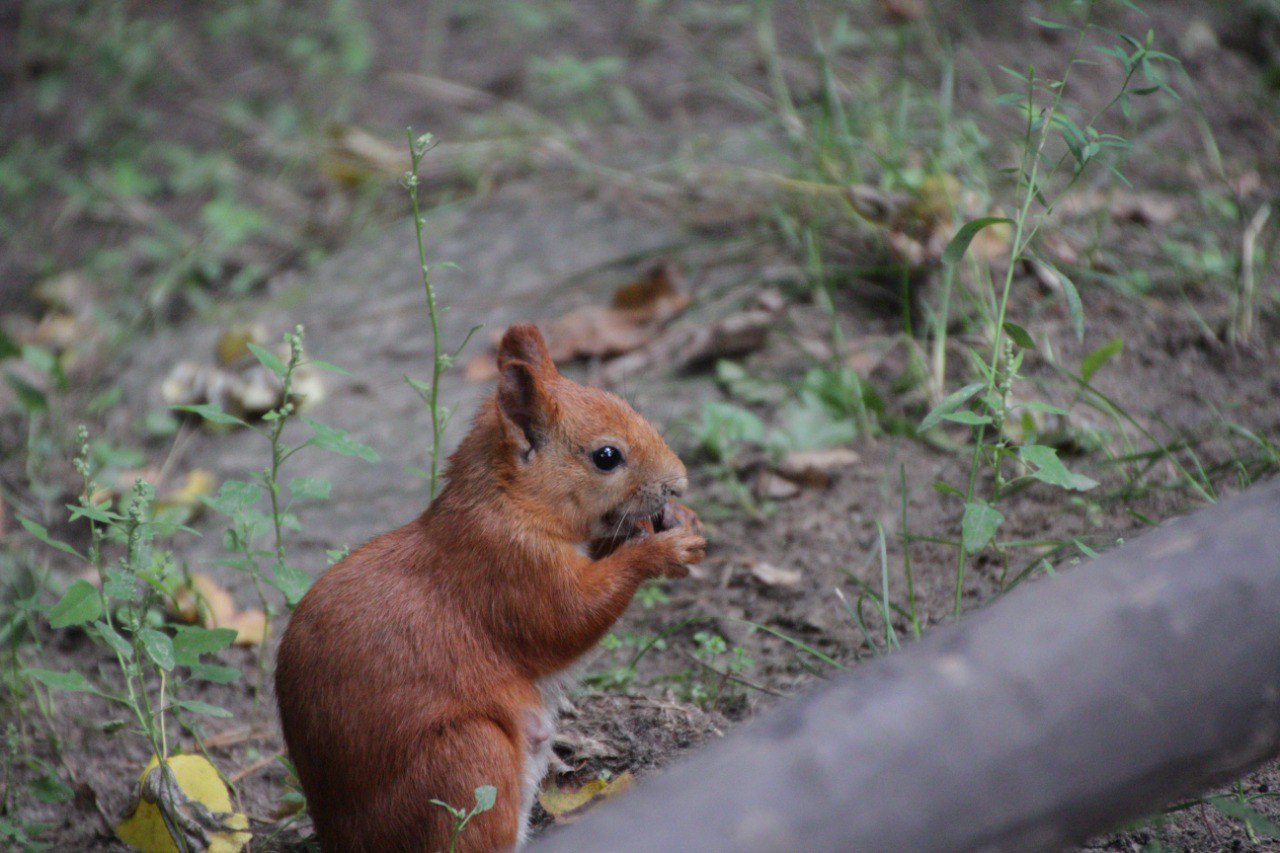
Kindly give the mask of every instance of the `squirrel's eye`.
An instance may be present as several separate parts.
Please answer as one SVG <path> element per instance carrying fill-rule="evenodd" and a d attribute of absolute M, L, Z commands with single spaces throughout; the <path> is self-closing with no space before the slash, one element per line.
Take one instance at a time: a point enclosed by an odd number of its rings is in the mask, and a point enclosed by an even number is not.
<path fill-rule="evenodd" d="M 617 448 L 612 446 L 605 446 L 591 453 L 591 458 L 596 467 L 602 471 L 610 471 L 616 468 L 623 463 L 624 459 L 622 452 Z"/>

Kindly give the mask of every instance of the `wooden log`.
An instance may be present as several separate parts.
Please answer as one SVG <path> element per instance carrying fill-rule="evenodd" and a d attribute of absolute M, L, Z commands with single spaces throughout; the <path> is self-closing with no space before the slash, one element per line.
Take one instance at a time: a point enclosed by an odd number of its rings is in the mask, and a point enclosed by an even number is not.
<path fill-rule="evenodd" d="M 569 829 L 550 832 L 532 848 L 539 851 L 812 851 L 1048 850 L 1070 845 L 1236 776 L 1280 752 L 1280 479 L 1166 525 L 1075 569 L 1028 585 L 893 656 L 865 664 L 751 723 Z"/>

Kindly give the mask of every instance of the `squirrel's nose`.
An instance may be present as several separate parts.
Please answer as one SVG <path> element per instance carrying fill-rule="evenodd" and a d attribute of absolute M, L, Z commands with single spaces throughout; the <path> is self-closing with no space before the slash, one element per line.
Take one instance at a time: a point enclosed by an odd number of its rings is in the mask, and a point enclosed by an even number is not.
<path fill-rule="evenodd" d="M 674 497 L 681 497 L 687 489 L 688 485 L 688 480 L 686 476 L 682 476 L 664 484 L 663 488 L 665 493 L 669 496 Z"/>

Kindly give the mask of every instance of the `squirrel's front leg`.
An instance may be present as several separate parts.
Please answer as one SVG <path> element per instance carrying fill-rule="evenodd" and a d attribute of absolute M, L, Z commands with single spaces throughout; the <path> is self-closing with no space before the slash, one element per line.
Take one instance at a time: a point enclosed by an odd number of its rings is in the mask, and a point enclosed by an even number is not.
<path fill-rule="evenodd" d="M 557 659 L 550 668 L 554 670 L 567 665 L 593 647 L 617 620 L 631 600 L 638 586 L 646 580 L 656 577 L 680 578 L 688 575 L 688 566 L 701 562 L 705 555 L 706 541 L 699 531 L 695 516 L 691 513 L 678 519 L 678 526 L 655 533 L 643 533 L 619 546 L 607 556 L 594 560 L 585 557 L 571 569 L 569 582 L 576 586 L 575 594 L 562 599 L 575 605 L 560 608 L 554 645 Z"/>

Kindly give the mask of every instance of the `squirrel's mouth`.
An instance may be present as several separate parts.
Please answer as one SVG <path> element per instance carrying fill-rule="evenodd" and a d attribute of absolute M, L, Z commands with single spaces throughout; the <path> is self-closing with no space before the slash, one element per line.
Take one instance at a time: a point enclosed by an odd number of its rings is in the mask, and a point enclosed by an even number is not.
<path fill-rule="evenodd" d="M 630 510 L 606 514 L 600 521 L 601 532 L 593 540 L 591 550 L 593 557 L 597 559 L 606 556 L 618 547 L 631 539 L 663 531 L 667 528 L 666 506 L 664 501 L 655 509 L 643 506 L 640 511 Z"/>

